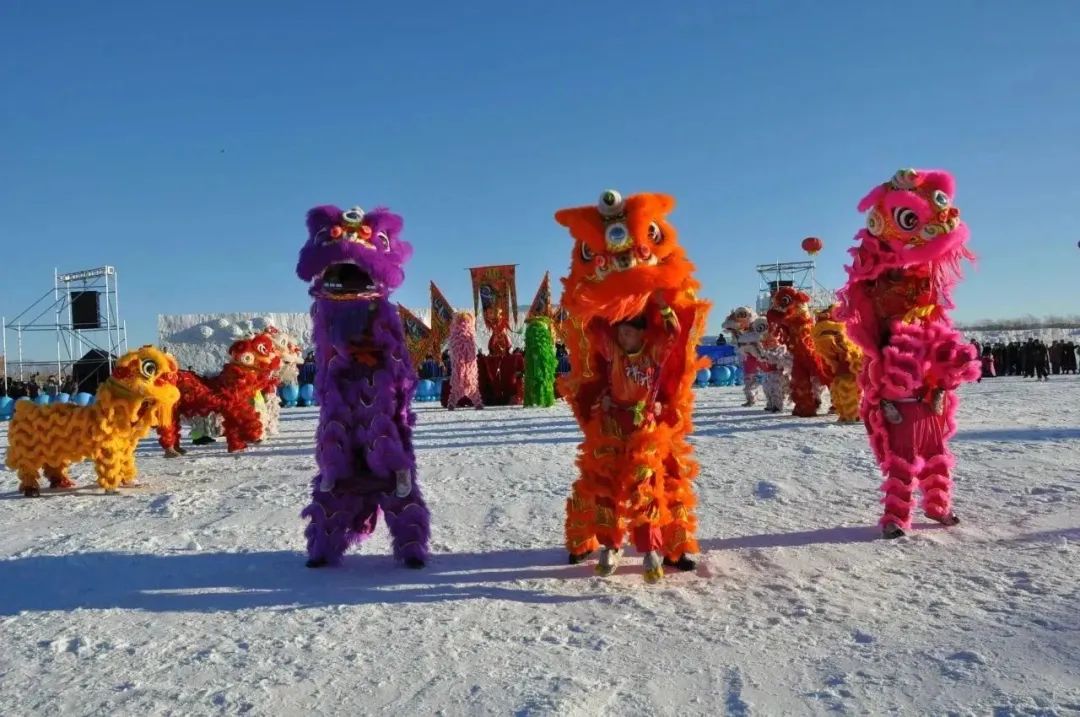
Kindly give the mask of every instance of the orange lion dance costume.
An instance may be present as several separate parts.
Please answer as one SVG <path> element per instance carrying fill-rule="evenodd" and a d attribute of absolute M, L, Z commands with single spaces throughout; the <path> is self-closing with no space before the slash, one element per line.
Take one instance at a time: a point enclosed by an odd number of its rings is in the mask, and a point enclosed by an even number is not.
<path fill-rule="evenodd" d="M 793 363 L 791 371 L 790 387 L 791 397 L 794 404 L 792 415 L 803 417 L 816 416 L 821 403 L 820 388 L 828 382 L 811 334 L 814 321 L 808 309 L 810 296 L 792 287 L 782 287 L 773 294 L 767 317 L 770 325 L 774 327 L 791 354 Z"/>
<path fill-rule="evenodd" d="M 699 285 L 675 231 L 666 219 L 676 202 L 664 194 L 639 194 L 623 199 L 615 190 L 603 192 L 598 205 L 560 210 L 555 221 L 568 228 L 575 241 L 569 277 L 563 278 L 562 305 L 569 317 L 565 323 L 571 371 L 559 381 L 561 395 L 566 397 L 584 434 L 577 461 L 580 472 L 567 502 L 566 541 L 571 563 L 579 563 L 600 546 L 597 574 L 610 575 L 618 564 L 624 539 L 629 535 L 644 558 L 646 580 L 653 583 L 663 577 L 663 563 L 690 571 L 696 564 L 687 555 L 698 552 L 693 481 L 699 470 L 686 437 L 692 429 L 693 382 L 697 371 L 708 363 L 695 356 L 710 304 L 695 297 Z M 642 348 L 635 353 L 622 350 L 618 333 L 628 323 L 643 334 Z"/>
<path fill-rule="evenodd" d="M 149 345 L 121 356 L 108 380 L 99 387 L 93 404 L 83 407 L 68 403 L 41 406 L 29 401 L 18 401 L 10 427 L 6 465 L 18 473 L 21 492 L 28 497 L 40 496 L 39 471 L 43 471 L 52 488 L 70 489 L 75 487 L 68 474 L 68 466 L 90 458 L 95 464 L 98 485 L 108 493 L 115 492 L 119 486 L 135 486 L 137 473 L 134 454 L 139 440 L 148 435 L 152 427 L 165 425 L 171 418 L 173 408 L 181 396 L 176 386 L 177 364 L 173 357 Z"/>
<path fill-rule="evenodd" d="M 829 391 L 838 416 L 838 423 L 854 423 L 860 421 L 860 411 L 861 391 L 858 384 L 858 378 L 863 362 L 863 352 L 847 335 L 844 323 L 833 317 L 838 307 L 833 305 L 817 314 L 812 333 L 815 348 L 830 378 Z"/>

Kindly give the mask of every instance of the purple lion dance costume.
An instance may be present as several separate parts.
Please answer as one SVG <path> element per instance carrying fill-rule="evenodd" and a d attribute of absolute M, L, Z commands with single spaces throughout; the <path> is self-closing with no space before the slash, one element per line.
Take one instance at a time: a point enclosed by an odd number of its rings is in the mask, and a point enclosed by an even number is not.
<path fill-rule="evenodd" d="M 867 212 L 867 225 L 857 235 L 848 281 L 840 293 L 842 315 L 851 338 L 864 350 L 866 359 L 858 380 L 862 391 L 861 413 L 875 457 L 886 480 L 882 484 L 884 512 L 880 524 L 884 538 L 900 537 L 912 526 L 913 491 L 917 486 L 923 493 L 922 507 L 927 518 L 948 526 L 960 522 L 951 505 L 955 460 L 946 443 L 956 430 L 957 387 L 980 376 L 980 368 L 974 347 L 966 343 L 950 322 L 951 293 L 960 276 L 961 261 L 973 259 L 966 246 L 969 233 L 953 203 L 955 184 L 952 176 L 945 171 L 904 169 L 874 189 L 858 204 L 858 211 Z"/>
<path fill-rule="evenodd" d="M 316 455 L 319 471 L 312 484 L 312 501 L 300 516 L 310 519 L 306 532 L 309 568 L 339 563 L 348 546 L 360 542 L 374 531 L 380 509 L 391 532 L 394 556 L 408 567 L 422 568 L 428 559 L 429 513 L 417 483 L 412 434 L 415 417 L 410 407 L 416 385 L 416 374 L 411 364 L 398 311 L 388 295 L 404 281 L 403 267 L 413 251 L 409 244 L 399 239 L 403 218 L 379 207 L 368 214 L 356 207 L 345 211 L 330 205 L 313 208 L 307 215 L 308 240 L 300 252 L 297 275 L 310 286 L 317 372 L 314 386 L 320 409 L 320 421 L 316 436 Z"/>

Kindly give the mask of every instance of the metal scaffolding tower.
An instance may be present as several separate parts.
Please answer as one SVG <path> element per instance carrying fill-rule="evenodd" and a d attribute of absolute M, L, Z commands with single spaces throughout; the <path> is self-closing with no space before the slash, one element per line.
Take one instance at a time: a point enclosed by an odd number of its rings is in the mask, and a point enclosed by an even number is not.
<path fill-rule="evenodd" d="M 761 314 L 768 310 L 773 293 L 781 287 L 790 286 L 811 295 L 811 309 L 823 309 L 835 302 L 835 292 L 819 284 L 816 279 L 816 266 L 813 260 L 792 262 L 779 262 L 757 265 L 756 270 L 761 277 L 756 302 L 756 310 Z"/>
<path fill-rule="evenodd" d="M 118 301 L 118 274 L 113 266 L 104 267 L 61 274 L 55 269 L 53 287 L 13 319 L 0 318 L 3 338 L 4 374 L 24 381 L 27 373 L 56 368 L 57 377 L 72 373 L 71 368 L 90 351 L 96 351 L 111 372 L 114 360 L 127 350 L 126 323 L 121 319 Z M 24 334 L 55 333 L 56 361 L 28 361 L 24 359 Z M 17 359 L 12 362 L 9 352 L 9 332 L 14 332 L 14 342 L 17 348 Z"/>

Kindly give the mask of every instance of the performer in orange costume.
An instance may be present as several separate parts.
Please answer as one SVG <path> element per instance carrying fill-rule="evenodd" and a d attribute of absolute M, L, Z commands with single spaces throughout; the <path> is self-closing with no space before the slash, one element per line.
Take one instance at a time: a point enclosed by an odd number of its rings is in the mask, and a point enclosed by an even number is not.
<path fill-rule="evenodd" d="M 816 416 L 821 402 L 821 388 L 829 382 L 815 347 L 811 332 L 814 322 L 808 308 L 810 296 L 792 287 L 780 287 L 773 296 L 767 316 L 770 325 L 776 328 L 779 336 L 789 350 L 793 361 L 790 390 L 794 406 L 792 415 L 806 417 Z"/>
<path fill-rule="evenodd" d="M 571 371 L 559 381 L 560 392 L 567 399 L 584 434 L 577 462 L 580 472 L 567 502 L 566 541 L 571 563 L 578 563 L 601 546 L 598 574 L 610 575 L 618 564 L 624 539 L 630 534 L 638 550 L 644 553 L 645 580 L 654 582 L 663 576 L 663 563 L 689 571 L 696 566 L 688 554 L 697 553 L 695 497 L 691 482 L 699 470 L 685 437 L 691 430 L 692 386 L 697 370 L 709 363 L 696 358 L 696 346 L 703 331 L 709 304 L 695 297 L 699 285 L 692 275 L 694 270 L 667 219 L 675 200 L 663 194 L 640 194 L 623 199 L 617 191 L 604 191 L 598 205 L 558 211 L 555 220 L 569 229 L 575 241 L 569 277 L 561 279 Z"/>

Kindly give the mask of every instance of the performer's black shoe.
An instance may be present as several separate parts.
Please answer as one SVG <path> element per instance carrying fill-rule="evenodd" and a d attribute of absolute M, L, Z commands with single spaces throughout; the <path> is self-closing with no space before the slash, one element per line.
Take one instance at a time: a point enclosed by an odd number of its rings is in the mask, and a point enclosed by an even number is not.
<path fill-rule="evenodd" d="M 695 570 L 697 566 L 697 562 L 689 557 L 685 554 L 683 554 L 676 560 L 672 560 L 666 556 L 663 561 L 664 566 L 673 567 L 683 572 L 687 572 Z"/>
<path fill-rule="evenodd" d="M 197 446 L 201 446 L 216 443 L 215 439 L 209 436 L 201 436 L 193 440 L 192 444 Z"/>
<path fill-rule="evenodd" d="M 407 568 L 414 569 L 420 569 L 425 567 L 425 562 L 421 559 L 413 557 L 404 559 L 404 564 Z"/>
<path fill-rule="evenodd" d="M 943 516 L 935 516 L 929 515 L 926 517 L 944 526 L 954 526 L 960 523 L 959 517 L 955 513 L 951 512 Z"/>
<path fill-rule="evenodd" d="M 588 552 L 577 554 L 569 553 L 568 564 L 573 565 L 579 564 L 584 561 L 590 557 L 593 551 L 588 551 Z"/>
<path fill-rule="evenodd" d="M 312 558 L 306 561 L 306 567 L 311 568 L 318 568 L 327 565 L 327 562 L 325 558 Z"/>
<path fill-rule="evenodd" d="M 906 535 L 905 531 L 898 525 L 894 523 L 887 523 L 882 530 L 882 539 L 894 539 L 902 537 Z"/>

